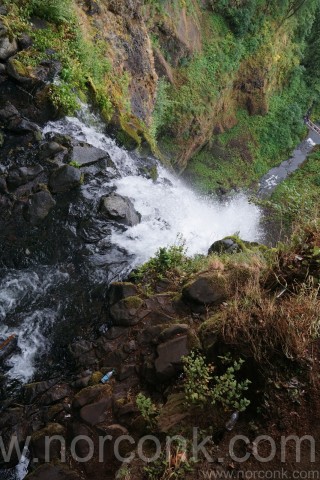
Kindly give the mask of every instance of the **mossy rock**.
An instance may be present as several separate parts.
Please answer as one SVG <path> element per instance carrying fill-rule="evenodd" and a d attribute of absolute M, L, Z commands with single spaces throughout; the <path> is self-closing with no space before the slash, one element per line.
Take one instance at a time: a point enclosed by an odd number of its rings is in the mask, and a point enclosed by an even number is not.
<path fill-rule="evenodd" d="M 137 146 L 137 141 L 134 139 L 127 133 L 123 130 L 119 130 L 117 133 L 116 138 L 120 145 L 130 151 L 135 149 Z"/>
<path fill-rule="evenodd" d="M 73 402 L 73 408 L 79 408 L 97 401 L 102 398 L 112 396 L 113 388 L 110 382 L 107 384 L 101 384 L 89 386 L 83 389 L 75 395 Z"/>
<path fill-rule="evenodd" d="M 147 178 L 149 178 L 153 180 L 153 182 L 156 182 L 158 178 L 159 175 L 158 170 L 156 165 L 153 166 L 149 168 L 147 167 L 146 166 L 143 170 L 143 172 Z"/>
<path fill-rule="evenodd" d="M 221 326 L 221 313 L 217 313 L 212 317 L 204 322 L 200 327 L 198 332 L 202 347 L 207 353 L 212 350 L 216 344 L 218 340 Z"/>
<path fill-rule="evenodd" d="M 62 403 L 58 403 L 51 406 L 48 411 L 48 417 L 51 421 L 52 420 L 59 414 L 64 411 L 64 406 Z"/>
<path fill-rule="evenodd" d="M 183 392 L 169 395 L 168 399 L 166 403 L 162 408 L 159 415 L 157 422 L 159 431 L 163 433 L 174 433 L 180 430 L 181 426 L 181 422 L 187 418 L 190 414 L 190 412 L 186 410 L 185 401 L 185 396 Z"/>
<path fill-rule="evenodd" d="M 38 431 L 33 433 L 31 437 L 31 443 L 33 455 L 41 461 L 46 461 L 46 455 L 48 455 L 51 460 L 55 459 L 59 459 L 61 456 L 62 445 L 59 438 L 53 438 L 56 437 L 65 438 L 66 434 L 66 430 L 63 426 L 58 423 L 49 423 L 46 427 Z M 50 439 L 50 445 L 48 450 L 47 439 Z"/>
<path fill-rule="evenodd" d="M 95 371 L 97 372 L 93 372 L 89 381 L 89 386 L 91 386 L 99 384 L 103 376 L 103 373 L 99 371 Z"/>
<path fill-rule="evenodd" d="M 226 254 L 232 254 L 241 252 L 246 250 L 246 245 L 239 237 L 235 236 L 229 236 L 217 241 L 212 244 L 208 251 L 208 255 L 213 254 L 219 254 L 217 255 Z"/>
<path fill-rule="evenodd" d="M 35 442 L 42 438 L 46 436 L 51 437 L 55 435 L 64 435 L 65 433 L 65 428 L 61 425 L 58 423 L 49 423 L 46 427 L 38 431 L 34 432 L 31 436 L 31 442 Z"/>
<path fill-rule="evenodd" d="M 185 285 L 182 292 L 182 298 L 187 301 L 202 305 L 217 305 L 225 301 L 228 295 L 228 277 L 223 272 L 218 271 L 208 274 L 201 274 Z"/>
<path fill-rule="evenodd" d="M 195 350 L 200 350 L 201 348 L 201 343 L 199 338 L 195 332 L 190 330 L 189 331 L 187 335 L 188 337 L 188 349 L 189 347 L 190 351 Z"/>
<path fill-rule="evenodd" d="M 31 68 L 26 66 L 16 58 L 10 58 L 8 62 L 7 63 L 7 71 L 9 75 L 10 76 L 15 80 L 21 83 L 28 84 L 33 84 L 37 82 L 37 78 L 34 75 Z"/>
<path fill-rule="evenodd" d="M 139 315 L 139 311 L 145 302 L 138 296 L 130 296 L 121 300 L 115 304 L 110 308 L 110 315 L 114 325 L 119 326 L 132 326 L 137 324 L 140 320 Z"/>

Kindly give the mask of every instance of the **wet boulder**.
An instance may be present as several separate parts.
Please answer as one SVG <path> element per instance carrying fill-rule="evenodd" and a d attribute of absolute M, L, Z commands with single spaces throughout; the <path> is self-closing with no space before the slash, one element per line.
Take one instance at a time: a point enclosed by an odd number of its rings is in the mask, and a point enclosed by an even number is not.
<path fill-rule="evenodd" d="M 7 71 L 9 76 L 16 81 L 26 86 L 31 86 L 35 85 L 38 81 L 33 72 L 31 68 L 24 65 L 16 58 L 13 57 L 8 60 L 7 65 Z"/>
<path fill-rule="evenodd" d="M 104 151 L 100 149 L 90 146 L 75 146 L 72 152 L 71 161 L 77 162 L 81 166 L 85 166 L 93 164 L 101 160 L 105 159 L 109 159 L 109 155 Z"/>
<path fill-rule="evenodd" d="M 208 252 L 209 255 L 215 253 L 220 255 L 225 253 L 227 254 L 231 254 L 238 253 L 242 251 L 243 251 L 243 247 L 242 242 L 235 237 L 226 237 L 221 240 L 219 240 L 213 243 L 209 249 Z"/>
<path fill-rule="evenodd" d="M 33 225 L 37 225 L 46 218 L 52 209 L 56 204 L 56 202 L 48 191 L 41 191 L 33 195 L 29 201 L 29 205 L 27 207 L 26 217 L 29 222 Z"/>
<path fill-rule="evenodd" d="M 18 111 L 10 102 L 6 102 L 5 104 L 1 105 L 0 112 L 0 126 L 4 127 L 5 129 L 14 133 L 23 134 L 31 132 L 35 132 L 40 133 L 40 128 L 34 123 L 22 117 Z"/>
<path fill-rule="evenodd" d="M 183 288 L 182 295 L 183 300 L 200 305 L 218 305 L 227 299 L 227 278 L 220 272 L 216 272 L 211 274 L 203 274 L 192 280 Z"/>
<path fill-rule="evenodd" d="M 65 156 L 68 152 L 68 149 L 59 143 L 55 141 L 50 141 L 42 144 L 40 148 L 40 159 L 42 160 L 46 160 L 55 159 L 58 157 L 59 160 L 63 160 Z"/>
<path fill-rule="evenodd" d="M 50 388 L 41 398 L 41 404 L 44 405 L 49 405 L 54 404 L 68 397 L 72 396 L 73 392 L 70 386 L 66 383 L 59 383 Z"/>
<path fill-rule="evenodd" d="M 141 216 L 135 209 L 133 204 L 129 198 L 120 195 L 113 193 L 101 199 L 100 210 L 103 215 L 108 218 L 122 224 L 129 226 L 133 226 L 138 224 L 141 220 Z"/>
<path fill-rule="evenodd" d="M 50 190 L 54 193 L 63 193 L 71 190 L 80 186 L 82 182 L 82 177 L 81 173 L 78 168 L 73 167 L 69 165 L 64 165 L 56 170 L 52 173 L 49 180 L 49 184 Z"/>
<path fill-rule="evenodd" d="M 33 403 L 44 394 L 51 388 L 58 383 L 56 379 L 51 379 L 51 380 L 29 383 L 31 384 L 26 384 L 23 388 L 23 395 L 24 401 L 27 405 L 31 405 Z"/>
<path fill-rule="evenodd" d="M 34 179 L 43 172 L 43 168 L 39 165 L 31 167 L 23 167 L 16 169 L 11 170 L 8 175 L 7 179 L 7 183 L 10 188 L 16 188 L 20 186 L 25 184 Z"/>
<path fill-rule="evenodd" d="M 94 344 L 84 339 L 76 341 L 69 346 L 69 350 L 75 361 L 77 365 L 85 367 L 90 367 L 96 365 L 98 362 L 95 351 Z"/>

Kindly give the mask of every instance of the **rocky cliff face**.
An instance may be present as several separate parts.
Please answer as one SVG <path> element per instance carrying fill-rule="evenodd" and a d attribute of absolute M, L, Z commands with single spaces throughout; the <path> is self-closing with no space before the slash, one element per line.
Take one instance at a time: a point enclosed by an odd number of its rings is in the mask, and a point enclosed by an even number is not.
<path fill-rule="evenodd" d="M 88 1 L 86 13 L 92 16 L 94 25 L 108 44 L 108 55 L 117 74 L 127 73 L 130 108 L 126 109 L 117 95 L 116 84 L 111 90 L 111 96 L 118 112 L 121 127 L 135 140 L 144 136 L 155 149 L 160 148 L 161 154 L 182 169 L 186 167 L 190 159 L 208 143 L 216 140 L 220 135 L 238 123 L 237 112 L 244 109 L 250 116 L 265 116 L 269 110 L 270 99 L 287 85 L 293 71 L 300 61 L 296 51 L 302 39 L 295 35 L 301 19 L 291 18 L 289 11 L 275 5 L 273 10 L 268 6 L 251 18 L 252 27 L 245 27 L 246 6 L 242 6 L 244 18 L 236 29 L 231 21 L 239 15 L 240 7 L 219 7 L 221 2 L 205 2 L 197 0 L 153 2 L 149 1 L 141 2 L 102 0 L 98 4 Z M 241 146 L 236 151 L 237 156 L 245 143 L 262 142 L 253 135 L 239 141 Z M 313 15 L 316 6 L 310 5 L 309 14 Z"/>

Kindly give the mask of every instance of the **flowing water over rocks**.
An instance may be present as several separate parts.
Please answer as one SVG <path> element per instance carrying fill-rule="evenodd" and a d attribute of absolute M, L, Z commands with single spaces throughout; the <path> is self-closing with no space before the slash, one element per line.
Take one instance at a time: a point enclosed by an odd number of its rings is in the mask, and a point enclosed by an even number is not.
<path fill-rule="evenodd" d="M 278 166 L 273 168 L 266 174 L 262 178 L 260 182 L 259 196 L 265 198 L 269 197 L 278 185 L 283 181 L 291 174 L 299 168 L 306 159 L 308 154 L 310 153 L 315 145 L 320 144 L 320 135 L 311 130 L 310 130 L 307 138 L 300 143 L 288 160 L 284 161 Z"/>
<path fill-rule="evenodd" d="M 222 202 L 214 198 L 200 198 L 174 175 L 158 164 L 154 158 L 140 156 L 117 146 L 114 140 L 105 135 L 99 120 L 84 107 L 79 118 L 68 118 L 55 122 L 49 122 L 44 129 L 46 141 L 45 148 L 55 152 L 56 166 L 63 170 L 60 185 L 55 187 L 57 204 L 44 213 L 45 219 L 38 224 L 30 222 L 2 233 L 0 300 L 0 340 L 15 334 L 17 347 L 13 354 L 4 359 L 6 373 L 2 381 L 5 386 L 7 381 L 30 382 L 38 365 L 40 375 L 66 361 L 66 346 L 75 338 L 92 334 L 107 321 L 104 304 L 106 291 L 110 282 L 124 277 L 134 266 L 147 260 L 161 246 L 168 246 L 178 241 L 178 237 L 183 236 L 189 254 L 205 254 L 213 241 L 237 232 L 246 240 L 256 241 L 261 239 L 259 208 L 249 203 L 245 195 L 238 195 Z M 130 205 L 141 215 L 141 222 L 128 227 L 115 219 L 107 218 L 101 210 L 101 199 L 114 193 L 129 198 Z M 68 160 L 78 167 L 83 180 L 81 187 L 65 192 L 71 188 L 66 179 L 65 152 L 71 144 L 72 153 Z M 154 179 L 154 170 L 158 169 L 158 178 Z"/>

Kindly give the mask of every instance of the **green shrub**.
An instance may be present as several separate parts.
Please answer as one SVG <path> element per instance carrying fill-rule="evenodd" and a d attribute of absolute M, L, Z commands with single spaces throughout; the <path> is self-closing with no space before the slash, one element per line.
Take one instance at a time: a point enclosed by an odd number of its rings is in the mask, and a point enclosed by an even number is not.
<path fill-rule="evenodd" d="M 141 393 L 139 393 L 136 398 L 136 403 L 139 410 L 142 416 L 147 422 L 150 426 L 154 426 L 156 422 L 156 418 L 158 415 L 158 411 L 157 407 L 153 404 L 152 400 Z"/>
<path fill-rule="evenodd" d="M 243 392 L 247 391 L 251 382 L 248 379 L 241 381 L 236 380 L 236 373 L 239 372 L 245 360 L 240 359 L 236 361 L 226 369 L 225 373 L 219 376 L 213 376 L 214 366 L 206 364 L 205 358 L 192 352 L 189 356 L 183 358 L 185 379 L 184 388 L 187 406 L 196 406 L 200 408 L 205 408 L 209 405 L 220 405 L 226 410 L 236 410 L 240 412 L 244 411 L 249 405 L 250 401 L 243 396 Z"/>
<path fill-rule="evenodd" d="M 26 7 L 28 12 L 30 16 L 35 15 L 48 21 L 57 24 L 57 25 L 70 22 L 72 18 L 72 0 L 28 0 Z"/>

